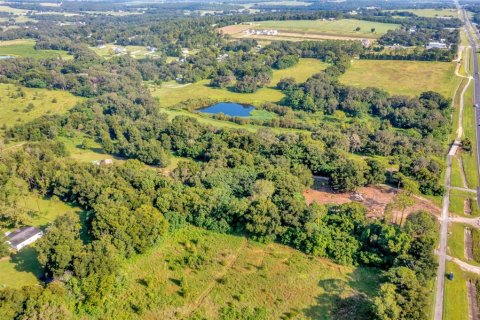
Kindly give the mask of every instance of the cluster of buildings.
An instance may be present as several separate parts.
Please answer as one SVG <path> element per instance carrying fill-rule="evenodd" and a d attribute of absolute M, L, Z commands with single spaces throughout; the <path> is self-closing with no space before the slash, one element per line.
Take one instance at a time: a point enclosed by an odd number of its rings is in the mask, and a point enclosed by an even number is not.
<path fill-rule="evenodd" d="M 271 29 L 257 30 L 253 29 L 249 29 L 244 32 L 248 35 L 260 35 L 273 36 L 278 35 L 278 30 Z"/>
<path fill-rule="evenodd" d="M 439 49 L 446 50 L 450 48 L 450 45 L 447 44 L 445 39 L 440 39 L 440 41 L 431 41 L 427 44 L 426 49 Z"/>
<path fill-rule="evenodd" d="M 92 164 L 96 166 L 102 166 L 111 165 L 113 164 L 113 160 L 111 159 L 105 159 L 101 160 L 96 160 L 92 161 Z"/>

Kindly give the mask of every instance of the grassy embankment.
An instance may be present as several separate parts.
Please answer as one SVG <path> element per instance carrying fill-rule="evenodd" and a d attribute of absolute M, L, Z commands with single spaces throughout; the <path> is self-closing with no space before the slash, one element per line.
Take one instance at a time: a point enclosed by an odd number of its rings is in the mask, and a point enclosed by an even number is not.
<path fill-rule="evenodd" d="M 476 189 L 478 182 L 478 174 L 477 163 L 476 150 L 475 117 L 475 111 L 473 107 L 473 81 L 467 90 L 465 95 L 464 102 L 463 132 L 463 138 L 469 138 L 472 143 L 472 148 L 471 152 L 462 152 L 461 156 L 465 172 L 467 183 L 469 188 Z"/>

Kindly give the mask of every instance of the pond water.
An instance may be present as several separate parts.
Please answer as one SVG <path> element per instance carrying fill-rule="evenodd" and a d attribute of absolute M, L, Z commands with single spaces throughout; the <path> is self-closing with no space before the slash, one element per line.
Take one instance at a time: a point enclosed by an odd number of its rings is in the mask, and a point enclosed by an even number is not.
<path fill-rule="evenodd" d="M 244 117 L 248 117 L 255 108 L 252 106 L 229 102 L 221 102 L 205 108 L 197 110 L 200 111 L 198 112 L 213 114 L 223 113 L 223 114 L 231 116 Z"/>

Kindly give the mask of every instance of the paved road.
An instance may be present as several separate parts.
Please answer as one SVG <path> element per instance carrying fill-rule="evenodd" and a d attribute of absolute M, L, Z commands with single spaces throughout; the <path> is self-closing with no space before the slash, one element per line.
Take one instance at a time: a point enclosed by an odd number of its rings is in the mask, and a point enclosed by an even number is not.
<path fill-rule="evenodd" d="M 440 237 L 439 248 L 437 252 L 439 259 L 439 263 L 437 273 L 436 294 L 434 316 L 434 320 L 442 320 L 443 314 L 444 291 L 445 273 L 446 258 L 446 254 L 448 231 L 448 217 L 450 188 L 451 173 L 452 155 L 448 154 L 447 157 L 447 165 L 445 182 L 446 190 L 443 200 L 442 212 L 440 219 Z"/>
<path fill-rule="evenodd" d="M 462 131 L 459 126 L 456 138 L 449 151 L 447 157 L 447 165 L 445 183 L 446 191 L 443 200 L 442 213 L 440 219 L 440 240 L 437 252 L 439 259 L 439 264 L 437 273 L 436 293 L 434 315 L 434 320 L 443 320 L 444 291 L 446 258 L 450 258 L 446 255 L 448 232 L 449 214 L 449 201 L 451 182 L 451 173 L 452 159 L 456 152 L 461 140 Z M 477 90 L 478 82 L 478 67 L 475 43 L 467 28 L 469 38 L 472 46 L 474 71 L 475 99 L 475 102 L 478 101 L 477 96 L 480 90 Z M 462 124 L 463 110 L 463 98 L 460 101 L 460 116 L 459 123 Z M 470 23 L 467 16 L 463 10 L 464 21 L 466 25 Z M 458 10 L 461 10 L 457 0 L 454 0 Z M 479 113 L 476 109 L 476 121 L 478 121 Z M 477 137 L 479 133 L 478 130 L 478 125 L 476 125 Z M 480 153 L 480 145 L 477 149 Z M 465 90 L 460 94 L 463 96 Z"/>

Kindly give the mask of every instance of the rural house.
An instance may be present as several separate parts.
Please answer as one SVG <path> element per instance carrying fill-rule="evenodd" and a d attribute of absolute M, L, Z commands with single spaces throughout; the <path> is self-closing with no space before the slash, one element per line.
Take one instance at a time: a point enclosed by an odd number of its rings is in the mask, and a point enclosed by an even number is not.
<path fill-rule="evenodd" d="M 7 238 L 8 238 L 7 242 L 12 248 L 16 250 L 20 250 L 26 246 L 30 245 L 43 236 L 43 232 L 41 229 L 31 226 L 25 226 L 13 232 L 6 233 Z"/>

